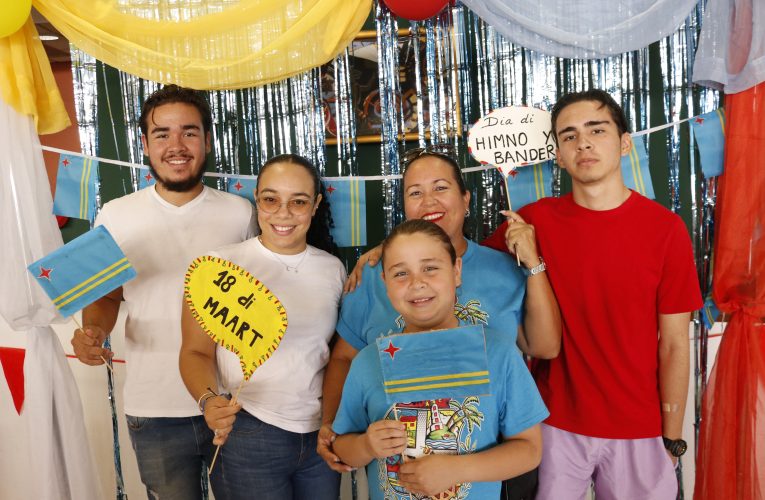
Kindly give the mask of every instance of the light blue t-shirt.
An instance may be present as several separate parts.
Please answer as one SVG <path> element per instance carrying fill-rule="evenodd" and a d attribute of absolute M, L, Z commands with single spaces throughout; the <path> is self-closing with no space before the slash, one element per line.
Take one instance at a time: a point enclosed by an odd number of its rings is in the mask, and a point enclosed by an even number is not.
<path fill-rule="evenodd" d="M 462 258 L 462 284 L 457 290 L 457 301 L 455 313 L 461 323 L 482 325 L 506 332 L 513 344 L 516 339 L 518 326 L 521 320 L 526 286 L 526 278 L 514 259 L 507 254 L 483 247 L 469 240 L 467 249 Z M 373 267 L 364 266 L 361 286 L 343 299 L 337 330 L 341 337 L 353 347 L 359 351 L 368 345 L 374 344 L 377 338 L 402 329 L 403 323 L 387 297 L 385 286 L 381 276 L 383 266 L 379 263 Z"/>
<path fill-rule="evenodd" d="M 510 334 L 485 328 L 486 349 L 490 378 L 490 395 L 402 404 L 398 403 L 395 410 L 388 405 L 383 386 L 383 377 L 376 342 L 365 348 L 354 358 L 344 386 L 341 402 L 332 429 L 338 434 L 365 432 L 370 424 L 381 419 L 397 419 L 407 424 L 408 440 L 406 455 L 429 453 L 461 454 L 484 451 L 502 441 L 500 435 L 506 439 L 544 420 L 549 414 Z M 383 460 L 374 460 L 367 465 L 367 473 L 371 500 L 409 500 L 409 493 L 398 485 L 398 470 L 401 464 L 400 454 Z M 498 499 L 500 494 L 501 482 L 476 482 L 456 485 L 454 489 L 455 498 Z M 459 355 L 459 346 L 455 346 L 455 357 Z"/>

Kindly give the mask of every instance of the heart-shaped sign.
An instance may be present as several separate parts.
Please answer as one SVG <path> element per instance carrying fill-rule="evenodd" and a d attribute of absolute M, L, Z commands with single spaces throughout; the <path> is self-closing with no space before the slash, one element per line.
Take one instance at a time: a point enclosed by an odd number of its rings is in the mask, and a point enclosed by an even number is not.
<path fill-rule="evenodd" d="M 202 255 L 190 264 L 184 279 L 185 300 L 193 316 L 213 341 L 239 357 L 244 380 L 249 380 L 255 369 L 264 363 L 275 351 L 287 329 L 287 313 L 280 301 L 265 285 L 236 264 L 222 258 Z"/>

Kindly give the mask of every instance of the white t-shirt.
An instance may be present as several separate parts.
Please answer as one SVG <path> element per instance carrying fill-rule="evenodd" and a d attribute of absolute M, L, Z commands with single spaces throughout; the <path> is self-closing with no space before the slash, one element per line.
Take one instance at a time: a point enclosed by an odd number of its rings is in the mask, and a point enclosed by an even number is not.
<path fill-rule="evenodd" d="M 196 401 L 191 397 L 181 379 L 178 363 L 182 335 L 180 325 L 184 275 L 191 261 L 210 248 L 243 241 L 257 233 L 256 211 L 247 199 L 207 187 L 193 200 L 180 207 L 167 203 L 151 186 L 107 203 L 97 217 L 95 225 L 105 225 L 137 272 L 137 277 L 123 285 L 124 305 L 127 309 L 125 352 L 127 372 L 124 390 L 124 409 L 128 415 L 147 417 L 181 417 L 199 415 Z"/>
<path fill-rule="evenodd" d="M 238 398 L 244 409 L 262 421 L 291 432 L 305 433 L 317 430 L 321 422 L 321 400 L 323 376 L 330 352 L 328 344 L 334 334 L 346 271 L 342 263 L 331 254 L 310 246 L 301 254 L 276 256 L 262 245 L 257 237 L 244 242 L 220 249 L 210 254 L 224 258 L 243 268 L 265 285 L 286 308 L 288 326 L 280 344 L 271 357 L 260 366 L 243 386 Z M 216 350 L 220 386 L 227 392 L 235 393 L 243 378 L 239 358 L 219 345 Z M 286 270 L 286 265 L 297 268 L 297 273 Z"/>

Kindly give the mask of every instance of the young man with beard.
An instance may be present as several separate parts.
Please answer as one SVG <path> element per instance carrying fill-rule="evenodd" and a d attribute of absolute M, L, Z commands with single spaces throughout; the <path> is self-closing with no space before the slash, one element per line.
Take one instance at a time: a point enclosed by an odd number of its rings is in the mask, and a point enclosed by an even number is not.
<path fill-rule="evenodd" d="M 557 142 L 557 163 L 571 175 L 573 192 L 558 198 L 546 198 L 508 214 L 508 219 L 485 244 L 507 252 L 524 229 L 534 225 L 540 251 L 546 263 L 549 280 L 558 299 L 563 321 L 562 347 L 558 358 L 535 361 L 534 376 L 551 416 L 542 424 L 543 450 L 537 499 L 582 499 L 592 481 L 597 499 L 632 499 L 675 500 L 677 488 L 673 465 L 685 450 L 682 428 L 689 378 L 689 313 L 702 305 L 689 236 L 681 218 L 623 185 L 620 157 L 629 154 L 632 144 L 625 115 L 610 95 L 597 89 L 563 96 L 552 110 L 552 129 Z"/>
<path fill-rule="evenodd" d="M 243 241 L 256 234 L 255 209 L 246 199 L 202 185 L 206 155 L 210 152 L 211 112 L 201 93 L 169 84 L 150 96 L 143 106 L 140 122 L 144 150 L 157 184 L 105 204 L 96 220 L 96 225 L 105 225 L 137 271 L 137 277 L 84 309 L 82 313 L 83 330 L 76 330 L 71 341 L 76 355 L 86 365 L 99 365 L 113 353 L 101 346 L 115 325 L 121 303 L 126 307 L 125 340 L 126 373 L 124 404 L 131 441 L 136 454 L 140 475 L 150 498 L 201 499 L 201 474 L 203 463 L 209 465 L 212 455 L 212 435 L 195 401 L 189 395 L 180 377 L 178 362 L 181 340 L 180 318 L 184 275 L 190 262 L 209 249 Z"/>

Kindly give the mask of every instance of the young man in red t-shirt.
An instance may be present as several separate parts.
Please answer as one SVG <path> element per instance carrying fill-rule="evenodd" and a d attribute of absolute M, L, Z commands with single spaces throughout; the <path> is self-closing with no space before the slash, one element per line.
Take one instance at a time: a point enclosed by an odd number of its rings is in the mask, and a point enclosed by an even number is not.
<path fill-rule="evenodd" d="M 678 490 L 673 465 L 685 450 L 682 427 L 689 380 L 689 313 L 702 305 L 689 236 L 680 217 L 626 187 L 621 174 L 621 156 L 629 154 L 632 144 L 624 112 L 608 94 L 599 90 L 564 95 L 552 110 L 552 129 L 557 140 L 557 163 L 571 174 L 573 192 L 559 198 L 547 198 L 508 214 L 508 220 L 484 244 L 508 252 L 527 224 L 536 227 L 536 235 L 563 318 L 562 350 L 556 359 L 535 362 L 534 373 L 540 391 L 552 415 L 543 425 L 544 446 L 537 499 L 581 499 L 592 481 L 598 499 L 674 499 Z"/>

